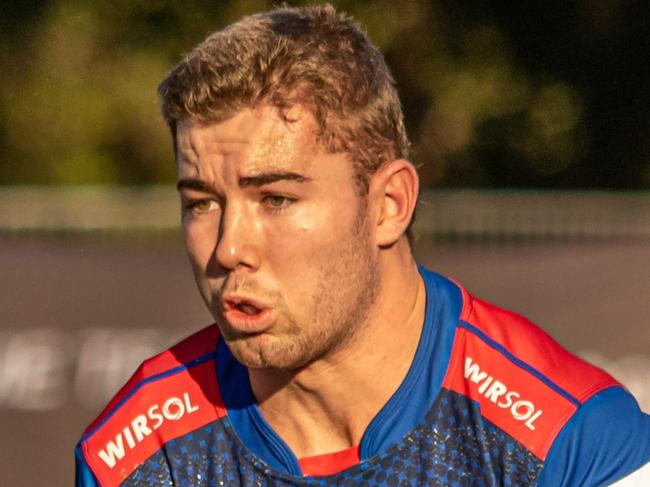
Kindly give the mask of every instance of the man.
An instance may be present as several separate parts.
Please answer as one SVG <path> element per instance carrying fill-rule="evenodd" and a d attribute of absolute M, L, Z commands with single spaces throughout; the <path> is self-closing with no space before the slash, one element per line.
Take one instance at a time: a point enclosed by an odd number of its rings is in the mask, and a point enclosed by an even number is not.
<path fill-rule="evenodd" d="M 413 165 L 406 160 L 408 147 L 399 101 L 383 58 L 346 16 L 326 7 L 282 8 L 250 17 L 210 36 L 169 73 L 159 88 L 165 117 L 174 139 L 185 242 L 200 293 L 217 323 L 144 363 L 85 433 L 77 450 L 77 485 L 507 485 L 590 486 L 614 482 L 650 460 L 650 417 L 642 413 L 634 399 L 609 375 L 569 354 L 529 321 L 470 296 L 461 286 L 416 265 L 407 236 L 418 197 L 418 179 Z"/>

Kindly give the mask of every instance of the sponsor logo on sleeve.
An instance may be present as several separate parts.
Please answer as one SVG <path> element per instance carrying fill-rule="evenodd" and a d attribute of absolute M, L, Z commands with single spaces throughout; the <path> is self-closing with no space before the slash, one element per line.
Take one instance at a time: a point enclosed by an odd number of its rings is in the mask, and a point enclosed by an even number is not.
<path fill-rule="evenodd" d="M 518 441 L 539 459 L 544 460 L 559 431 L 577 409 L 576 405 L 552 386 L 551 380 L 546 380 L 532 369 L 522 366 L 505 353 L 496 349 L 479 336 L 461 327 L 457 333 L 449 369 L 443 382 L 443 386 L 468 398 L 476 403 L 481 417 L 490 422 Z"/>
<path fill-rule="evenodd" d="M 532 401 L 524 399 L 520 393 L 514 390 L 509 389 L 507 385 L 502 381 L 495 378 L 485 371 L 481 369 L 480 365 L 470 357 L 465 357 L 464 374 L 465 379 L 476 385 L 478 393 L 496 405 L 500 408 L 508 410 L 515 420 L 523 422 L 525 426 L 531 430 L 535 430 L 535 422 L 542 416 L 543 412 L 541 409 L 537 409 L 535 405 Z"/>
<path fill-rule="evenodd" d="M 98 455 L 109 468 L 113 468 L 125 455 L 127 449 L 132 450 L 141 442 L 168 421 L 178 421 L 185 416 L 199 411 L 199 406 L 193 404 L 189 393 L 185 392 L 181 397 L 172 396 L 159 404 L 153 404 L 140 414 L 136 416 L 111 440 L 106 443 L 104 448 L 98 450 Z"/>
<path fill-rule="evenodd" d="M 86 433 L 82 445 L 83 454 L 89 466 L 101 485 L 117 487 L 134 471 L 168 442 L 183 436 L 225 416 L 228 411 L 223 407 L 216 379 L 214 360 L 205 360 L 187 367 L 178 367 L 162 373 L 153 366 L 154 375 L 139 374 L 133 383 L 129 383 L 115 398 L 115 402 Z"/>

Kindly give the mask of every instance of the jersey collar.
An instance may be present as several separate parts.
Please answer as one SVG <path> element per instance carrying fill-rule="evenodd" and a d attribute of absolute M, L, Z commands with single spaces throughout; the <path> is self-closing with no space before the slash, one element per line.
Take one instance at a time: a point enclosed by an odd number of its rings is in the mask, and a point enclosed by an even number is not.
<path fill-rule="evenodd" d="M 361 462 L 381 453 L 398 442 L 422 421 L 436 399 L 446 372 L 453 343 L 454 334 L 462 306 L 462 297 L 458 286 L 447 279 L 420 266 L 419 271 L 425 283 L 426 295 L 425 317 L 422 331 L 413 361 L 402 383 L 366 429 L 359 446 L 359 454 Z M 291 475 L 302 475 L 298 460 L 295 455 L 264 419 L 254 400 L 248 376 L 248 370 L 234 358 L 224 341 L 220 338 L 216 364 L 218 381 L 224 403 L 228 410 L 228 419 L 240 441 L 262 461 L 278 471 Z"/>

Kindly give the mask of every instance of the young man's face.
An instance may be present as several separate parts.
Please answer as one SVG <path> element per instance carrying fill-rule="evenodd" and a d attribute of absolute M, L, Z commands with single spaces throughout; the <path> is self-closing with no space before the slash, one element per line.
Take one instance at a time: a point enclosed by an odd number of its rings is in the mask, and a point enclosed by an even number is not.
<path fill-rule="evenodd" d="M 186 246 L 200 292 L 234 355 L 247 366 L 292 369 L 305 365 L 345 345 L 365 320 L 377 294 L 379 279 L 377 266 L 378 248 L 373 244 L 366 200 L 359 195 L 351 163 L 343 154 L 326 154 L 315 136 L 315 123 L 307 112 L 297 107 L 291 110 L 289 123 L 280 118 L 276 109 L 267 107 L 242 111 L 226 121 L 205 126 L 186 119 L 177 126 L 179 191 L 181 195 L 182 221 Z"/>

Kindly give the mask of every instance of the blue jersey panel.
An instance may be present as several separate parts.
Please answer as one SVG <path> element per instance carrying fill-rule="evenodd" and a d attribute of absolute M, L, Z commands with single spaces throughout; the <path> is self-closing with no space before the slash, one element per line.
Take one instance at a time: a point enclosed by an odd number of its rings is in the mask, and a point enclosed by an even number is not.
<path fill-rule="evenodd" d="M 650 416 L 641 412 L 635 399 L 622 387 L 613 387 L 596 394 L 584 404 L 567 424 L 556 440 L 550 452 L 538 483 L 538 487 L 586 487 L 607 485 L 625 476 L 650 461 Z"/>
<path fill-rule="evenodd" d="M 75 474 L 75 487 L 100 487 L 89 467 L 86 463 L 81 450 L 81 446 L 79 443 L 75 449 L 75 467 L 76 465 Z"/>
<path fill-rule="evenodd" d="M 227 417 L 168 443 L 127 478 L 123 487 L 150 486 L 210 487 L 215 485 L 238 486 L 265 486 L 286 487 L 298 485 L 323 486 L 437 486 L 444 487 L 483 486 L 487 487 L 508 486 L 514 487 L 533 485 L 542 465 L 540 461 L 518 442 L 481 416 L 478 404 L 459 394 L 443 389 L 422 423 L 389 449 L 337 474 L 324 477 L 305 477 L 287 474 L 263 462 L 240 441 Z"/>

